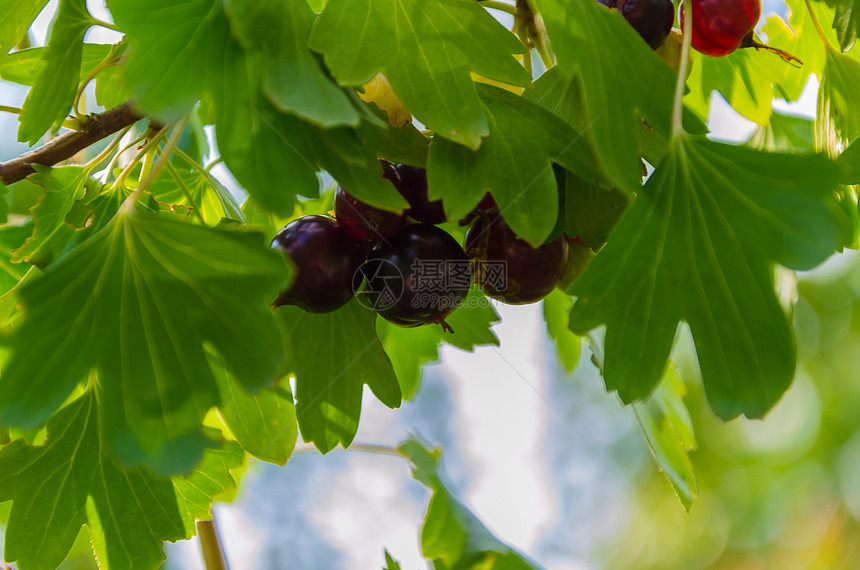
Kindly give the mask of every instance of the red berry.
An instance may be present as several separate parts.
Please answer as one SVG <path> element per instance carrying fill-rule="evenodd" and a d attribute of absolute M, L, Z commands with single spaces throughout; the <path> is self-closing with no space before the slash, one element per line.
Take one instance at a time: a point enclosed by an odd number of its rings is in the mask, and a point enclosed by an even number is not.
<path fill-rule="evenodd" d="M 274 305 L 296 305 L 309 312 L 320 313 L 333 311 L 344 305 L 352 298 L 354 290 L 353 278 L 365 259 L 362 245 L 341 228 L 335 220 L 321 215 L 307 215 L 294 220 L 281 229 L 272 241 L 271 246 L 288 256 L 296 268 L 295 280 L 290 288 L 280 294 Z"/>
<path fill-rule="evenodd" d="M 466 234 L 466 248 L 468 256 L 477 261 L 477 280 L 486 294 L 510 304 L 524 304 L 538 301 L 551 292 L 565 272 L 568 258 L 568 243 L 563 235 L 552 241 L 535 248 L 514 233 L 496 208 L 476 217 Z"/>
<path fill-rule="evenodd" d="M 688 0 L 691 4 L 693 25 L 692 36 L 692 47 L 703 54 L 711 56 L 723 56 L 731 53 L 752 39 L 751 34 L 761 15 L 761 0 Z M 682 3 L 680 14 L 682 29 L 684 28 L 684 3 Z"/>

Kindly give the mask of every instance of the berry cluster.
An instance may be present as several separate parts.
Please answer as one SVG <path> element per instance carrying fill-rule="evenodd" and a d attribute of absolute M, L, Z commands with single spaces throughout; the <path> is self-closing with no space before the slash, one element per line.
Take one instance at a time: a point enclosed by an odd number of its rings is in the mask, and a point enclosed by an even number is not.
<path fill-rule="evenodd" d="M 693 14 L 692 47 L 701 53 L 710 56 L 725 56 L 740 48 L 764 49 L 775 53 L 790 63 L 800 63 L 798 59 L 785 51 L 759 43 L 754 36 L 754 29 L 761 15 L 761 0 L 689 0 Z M 674 19 L 674 5 L 672 0 L 596 0 L 601 4 L 618 11 L 652 49 L 656 50 L 665 42 L 671 31 Z M 681 2 L 679 13 L 681 28 L 685 28 L 685 2 Z"/>
<path fill-rule="evenodd" d="M 471 224 L 466 235 L 466 250 L 447 232 L 436 225 L 447 221 L 441 201 L 429 201 L 426 171 L 418 167 L 383 162 L 383 173 L 410 205 L 401 215 L 366 205 L 340 186 L 335 193 L 334 218 L 317 215 L 303 216 L 287 224 L 274 238 L 271 245 L 286 254 L 296 267 L 294 283 L 276 299 L 275 306 L 291 304 L 316 313 L 332 311 L 344 305 L 355 295 L 387 320 L 399 326 L 410 327 L 437 322 L 448 328 L 444 318 L 463 302 L 473 281 L 488 295 L 507 303 L 520 304 L 538 301 L 548 294 L 565 274 L 568 263 L 568 240 L 564 235 L 535 249 L 510 229 L 492 198 L 488 195 L 462 224 Z"/>

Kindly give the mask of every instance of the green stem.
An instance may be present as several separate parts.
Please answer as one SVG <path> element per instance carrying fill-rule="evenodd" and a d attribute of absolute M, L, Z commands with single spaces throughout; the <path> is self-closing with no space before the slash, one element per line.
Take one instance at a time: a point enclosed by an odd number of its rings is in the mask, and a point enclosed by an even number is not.
<path fill-rule="evenodd" d="M 115 66 L 119 63 L 119 59 L 114 59 L 114 52 L 116 46 L 112 46 L 109 53 L 85 78 L 80 84 L 73 103 L 73 111 L 79 118 L 85 115 L 79 108 L 82 97 L 87 85 L 93 80 L 98 73 L 109 67 Z"/>
<path fill-rule="evenodd" d="M 681 58 L 676 84 L 673 106 L 672 135 L 673 140 L 685 134 L 682 121 L 683 115 L 683 99 L 687 70 L 689 63 L 692 35 L 692 25 L 688 25 L 684 28 Z M 688 18 L 689 23 L 693 21 L 692 8 L 692 3 L 688 0 L 682 0 L 683 4 L 683 8 Z"/>
<path fill-rule="evenodd" d="M 147 188 L 157 177 L 163 169 L 178 141 L 187 121 L 187 116 L 176 123 L 170 136 L 161 154 L 149 174 L 138 186 L 135 190 L 125 201 L 122 206 L 123 211 L 131 211 L 135 203 Z"/>
<path fill-rule="evenodd" d="M 219 157 L 214 160 L 208 164 L 205 168 L 206 172 L 211 172 L 212 169 L 219 164 L 224 162 L 224 158 L 219 156 Z"/>
<path fill-rule="evenodd" d="M 478 0 L 481 5 L 487 8 L 493 9 L 505 12 L 516 17 L 517 11 L 516 7 L 497 0 Z"/>
<path fill-rule="evenodd" d="M 131 148 L 140 143 L 145 139 L 145 135 L 139 135 L 139 136 L 127 144 L 113 156 L 111 160 L 106 168 L 106 172 L 105 183 L 109 180 L 113 170 L 114 166 L 122 154 L 130 150 Z"/>
<path fill-rule="evenodd" d="M 116 150 L 121 140 L 130 130 L 131 126 L 127 127 L 118 134 L 104 150 L 91 160 L 84 165 L 84 168 L 90 171 L 95 168 Z"/>
<path fill-rule="evenodd" d="M 197 531 L 206 570 L 228 570 L 228 566 L 221 545 L 214 519 L 212 520 L 205 520 L 196 522 Z"/>
<path fill-rule="evenodd" d="M 179 186 L 189 203 L 191 210 L 197 217 L 201 224 L 206 225 L 206 223 L 202 215 L 198 206 L 195 202 L 188 187 L 181 178 L 181 176 L 174 166 L 167 161 L 166 168 Z"/>
<path fill-rule="evenodd" d="M 393 447 L 374 444 L 358 443 L 354 443 L 345 449 L 339 449 L 336 451 L 347 452 L 355 452 L 368 453 L 391 456 L 402 458 L 407 457 L 397 449 Z M 316 448 L 310 445 L 303 447 L 296 447 L 293 452 L 294 454 L 299 453 L 316 453 Z"/>
<path fill-rule="evenodd" d="M 117 177 L 115 182 L 113 183 L 112 188 L 115 188 L 121 185 L 129 174 L 144 156 L 158 144 L 166 131 L 167 127 L 165 127 L 149 140 L 144 147 L 140 149 L 133 159 L 129 162 Z"/>
<path fill-rule="evenodd" d="M 826 49 L 833 53 L 838 53 L 838 49 L 834 48 L 827 38 L 813 9 L 809 0 L 804 0 L 809 14 L 819 37 Z"/>
<path fill-rule="evenodd" d="M 90 18 L 90 24 L 94 26 L 98 26 L 114 31 L 122 33 L 122 31 L 114 24 L 109 23 L 103 21 L 96 18 Z"/>
<path fill-rule="evenodd" d="M 20 114 L 22 111 L 22 109 L 17 107 L 2 105 L 0 105 L 0 112 L 5 112 L 13 114 Z"/>

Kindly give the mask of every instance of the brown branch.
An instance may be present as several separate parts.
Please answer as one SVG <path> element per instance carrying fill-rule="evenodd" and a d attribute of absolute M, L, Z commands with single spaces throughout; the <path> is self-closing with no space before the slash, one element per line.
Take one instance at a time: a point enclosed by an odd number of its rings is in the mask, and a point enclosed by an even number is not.
<path fill-rule="evenodd" d="M 122 129 L 140 120 L 144 117 L 135 110 L 129 101 L 98 114 L 89 115 L 87 123 L 81 130 L 64 133 L 41 146 L 6 162 L 0 163 L 0 182 L 8 185 L 23 179 L 33 172 L 32 164 L 51 166 L 71 157 L 81 150 Z"/>

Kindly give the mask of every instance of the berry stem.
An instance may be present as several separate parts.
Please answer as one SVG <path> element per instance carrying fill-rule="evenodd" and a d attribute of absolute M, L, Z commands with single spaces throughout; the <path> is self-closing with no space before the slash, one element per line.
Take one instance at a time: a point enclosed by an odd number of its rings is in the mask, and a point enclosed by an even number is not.
<path fill-rule="evenodd" d="M 683 104 L 682 102 L 690 53 L 692 37 L 692 25 L 687 25 L 683 32 L 683 38 L 681 59 L 678 71 L 673 107 L 672 130 L 672 138 L 673 140 L 685 134 L 682 121 L 683 113 Z M 692 2 L 689 0 L 682 0 L 685 12 L 690 15 L 689 22 L 693 22 Z"/>
<path fill-rule="evenodd" d="M 813 9 L 809 0 L 804 0 L 806 6 L 811 19 L 819 37 L 825 48 L 832 53 L 839 53 L 828 40 Z"/>

